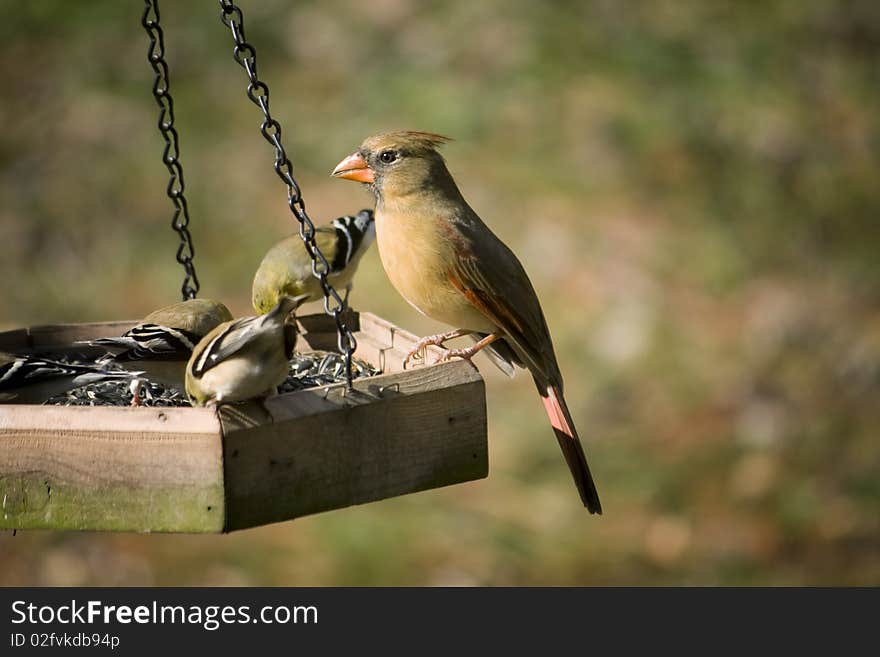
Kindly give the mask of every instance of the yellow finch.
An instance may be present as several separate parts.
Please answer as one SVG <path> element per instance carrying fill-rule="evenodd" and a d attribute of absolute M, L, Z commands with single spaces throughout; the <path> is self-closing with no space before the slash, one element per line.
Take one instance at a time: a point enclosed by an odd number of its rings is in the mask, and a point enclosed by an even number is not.
<path fill-rule="evenodd" d="M 323 298 L 323 292 L 318 279 L 312 274 L 312 262 L 299 235 L 295 234 L 275 244 L 265 255 L 257 271 L 253 282 L 252 297 L 253 306 L 258 314 L 264 314 L 276 306 L 280 297 L 306 295 L 308 302 Z M 329 263 L 328 281 L 337 291 L 346 290 L 346 301 L 352 285 L 352 280 L 361 258 L 375 238 L 375 229 L 373 211 L 364 209 L 354 216 L 345 216 L 334 219 L 330 225 L 316 228 L 315 242 Z"/>
<path fill-rule="evenodd" d="M 183 391 L 186 365 L 196 344 L 213 329 L 221 323 L 233 319 L 231 314 L 223 303 L 206 299 L 191 299 L 166 306 L 149 314 L 140 323 L 117 338 L 105 338 L 89 341 L 89 345 L 103 348 L 109 352 L 99 363 L 113 363 L 125 369 L 142 371 L 143 376 L 132 384 L 133 404 L 139 403 L 144 378 Z"/>
<path fill-rule="evenodd" d="M 267 396 L 275 394 L 278 386 L 286 379 L 297 336 L 295 320 L 287 318 L 293 310 L 306 300 L 306 295 L 296 297 L 284 296 L 269 313 L 259 316 L 241 318 L 218 325 L 196 345 L 186 369 L 186 391 L 192 406 L 209 406 Z"/>

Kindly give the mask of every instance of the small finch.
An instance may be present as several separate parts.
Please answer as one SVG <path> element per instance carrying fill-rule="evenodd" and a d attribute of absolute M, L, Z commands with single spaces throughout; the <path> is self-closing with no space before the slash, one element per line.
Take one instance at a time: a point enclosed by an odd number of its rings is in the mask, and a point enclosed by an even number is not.
<path fill-rule="evenodd" d="M 319 280 L 313 275 L 311 259 L 298 233 L 275 244 L 265 255 L 255 275 L 252 291 L 252 304 L 258 314 L 265 314 L 275 307 L 282 296 L 294 296 L 307 295 L 307 302 L 323 298 L 323 292 Z M 330 268 L 327 278 L 329 284 L 337 290 L 345 289 L 346 302 L 352 286 L 352 281 L 361 258 L 375 239 L 373 210 L 362 210 L 356 215 L 336 218 L 329 225 L 316 228 L 315 233 L 316 244 L 327 260 Z"/>
<path fill-rule="evenodd" d="M 223 303 L 206 299 L 191 299 L 166 306 L 150 313 L 138 324 L 119 337 L 100 339 L 84 342 L 89 345 L 105 349 L 109 353 L 100 360 L 99 364 L 114 364 L 127 370 L 140 370 L 142 375 L 132 382 L 132 405 L 139 404 L 145 379 L 183 391 L 186 365 L 196 344 L 208 333 L 221 323 L 232 319 L 231 313 Z"/>
<path fill-rule="evenodd" d="M 287 376 L 297 337 L 296 323 L 288 316 L 307 298 L 284 296 L 270 312 L 260 316 L 245 317 L 220 324 L 197 344 L 186 367 L 186 392 L 192 406 L 212 406 L 274 395 Z"/>

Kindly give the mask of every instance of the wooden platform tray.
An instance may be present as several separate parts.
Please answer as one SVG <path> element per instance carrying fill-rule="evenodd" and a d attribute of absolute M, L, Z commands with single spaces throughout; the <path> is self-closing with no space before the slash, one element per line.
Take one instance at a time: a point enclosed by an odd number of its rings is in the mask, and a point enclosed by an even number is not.
<path fill-rule="evenodd" d="M 222 407 L 219 412 L 202 408 L 145 408 L 0 405 L 0 529 L 104 530 L 148 532 L 226 532 L 486 477 L 488 470 L 485 393 L 483 379 L 469 363 L 457 361 L 402 371 L 402 360 L 416 337 L 371 314 L 351 312 L 349 321 L 359 342 L 356 356 L 380 368 L 383 374 L 356 380 L 352 392 L 340 384 L 283 394 L 265 401 Z M 23 352 L 57 351 L 77 340 L 119 335 L 133 325 L 133 321 L 34 327 L 0 333 L 0 350 Z M 335 348 L 335 323 L 324 314 L 301 317 L 298 351 Z"/>

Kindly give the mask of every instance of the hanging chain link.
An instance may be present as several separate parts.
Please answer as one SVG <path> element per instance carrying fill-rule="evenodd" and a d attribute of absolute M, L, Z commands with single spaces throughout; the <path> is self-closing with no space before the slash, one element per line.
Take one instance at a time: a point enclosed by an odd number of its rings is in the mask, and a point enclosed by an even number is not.
<path fill-rule="evenodd" d="M 159 15 L 158 0 L 146 0 L 141 23 L 150 38 L 148 60 L 156 76 L 152 91 L 160 110 L 159 114 L 158 127 L 165 144 L 162 159 L 171 177 L 165 191 L 175 207 L 170 224 L 180 237 L 180 243 L 175 258 L 183 266 L 185 273 L 181 291 L 184 300 L 195 298 L 200 287 L 193 262 L 194 252 L 191 235 L 188 228 L 190 221 L 187 203 L 184 194 L 184 183 L 183 170 L 179 160 L 179 137 L 174 125 L 173 101 L 170 92 L 170 83 L 168 66 L 164 58 L 165 53 L 163 32 L 159 24 Z"/>
<path fill-rule="evenodd" d="M 306 211 L 300 188 L 293 176 L 292 165 L 281 142 L 282 129 L 280 123 L 271 116 L 269 106 L 269 88 L 257 75 L 256 53 L 254 47 L 246 41 L 242 10 L 231 0 L 220 0 L 222 22 L 230 28 L 235 45 L 233 51 L 234 58 L 244 69 L 248 77 L 247 97 L 263 111 L 264 119 L 260 128 L 261 134 L 275 149 L 274 170 L 288 189 L 288 205 L 299 225 L 299 234 L 312 261 L 312 273 L 319 281 L 324 294 L 324 311 L 334 318 L 337 327 L 339 351 L 345 355 L 347 385 L 351 389 L 352 379 L 352 357 L 357 345 L 354 335 L 343 319 L 343 314 L 346 309 L 345 302 L 327 280 L 330 267 L 327 260 L 318 247 L 315 240 L 315 228 Z"/>

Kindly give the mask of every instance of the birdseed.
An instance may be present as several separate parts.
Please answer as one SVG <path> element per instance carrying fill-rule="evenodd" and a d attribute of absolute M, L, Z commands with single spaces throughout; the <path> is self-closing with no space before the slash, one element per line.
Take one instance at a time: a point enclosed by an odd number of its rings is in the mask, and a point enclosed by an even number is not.
<path fill-rule="evenodd" d="M 316 351 L 307 353 L 295 354 L 291 361 L 288 377 L 279 387 L 279 394 L 340 383 L 345 381 L 345 360 L 343 355 L 335 352 Z M 48 405 L 73 406 L 130 406 L 132 398 L 129 381 L 107 381 L 79 387 L 51 398 L 44 403 Z M 184 392 L 148 381 L 145 387 L 141 405 L 147 407 L 186 407 L 190 405 Z M 381 374 L 380 370 L 355 357 L 352 361 L 352 378 L 356 379 Z M 54 360 L 64 360 L 62 356 Z"/>

